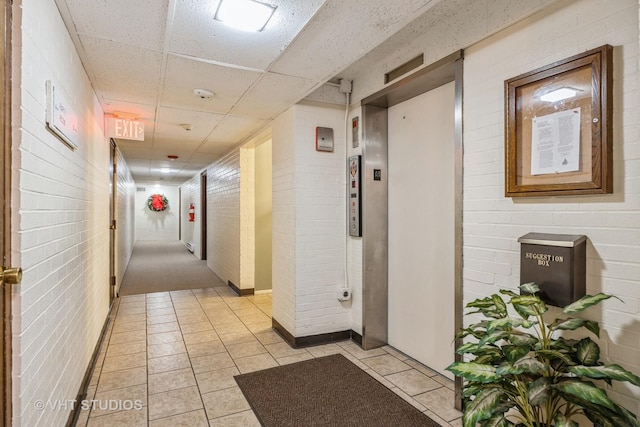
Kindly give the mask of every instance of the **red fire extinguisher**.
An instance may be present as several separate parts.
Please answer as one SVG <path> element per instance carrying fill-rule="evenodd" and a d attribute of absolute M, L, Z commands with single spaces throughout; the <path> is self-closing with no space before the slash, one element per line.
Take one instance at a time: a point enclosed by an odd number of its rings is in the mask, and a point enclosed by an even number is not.
<path fill-rule="evenodd" d="M 195 220 L 195 207 L 193 203 L 191 203 L 189 207 L 189 222 L 194 222 Z"/>

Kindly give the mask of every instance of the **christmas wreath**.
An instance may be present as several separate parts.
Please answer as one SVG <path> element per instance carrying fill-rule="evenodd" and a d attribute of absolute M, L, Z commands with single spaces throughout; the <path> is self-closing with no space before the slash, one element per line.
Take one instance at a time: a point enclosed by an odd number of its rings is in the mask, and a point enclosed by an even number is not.
<path fill-rule="evenodd" d="M 168 206 L 168 199 L 162 194 L 152 194 L 147 201 L 147 205 L 150 210 L 157 212 L 164 211 Z"/>

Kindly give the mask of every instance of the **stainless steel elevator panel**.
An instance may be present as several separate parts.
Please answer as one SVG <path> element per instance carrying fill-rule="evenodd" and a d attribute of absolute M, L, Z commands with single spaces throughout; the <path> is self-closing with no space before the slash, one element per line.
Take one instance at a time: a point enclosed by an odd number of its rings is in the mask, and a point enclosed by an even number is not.
<path fill-rule="evenodd" d="M 387 343 L 388 323 L 388 190 L 387 186 L 388 138 L 387 108 L 370 105 L 363 105 L 363 158 L 363 173 L 361 178 L 362 192 L 363 264 L 363 320 L 362 347 L 366 350 L 382 346 Z"/>

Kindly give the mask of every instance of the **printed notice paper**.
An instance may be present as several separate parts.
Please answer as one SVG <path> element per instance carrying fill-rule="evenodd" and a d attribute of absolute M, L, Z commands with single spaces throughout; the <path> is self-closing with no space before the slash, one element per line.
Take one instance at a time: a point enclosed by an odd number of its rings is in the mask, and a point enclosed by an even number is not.
<path fill-rule="evenodd" d="M 531 175 L 537 175 L 578 171 L 580 156 L 580 128 L 581 116 L 580 107 L 539 117 L 534 117 L 532 121 L 532 138 Z"/>

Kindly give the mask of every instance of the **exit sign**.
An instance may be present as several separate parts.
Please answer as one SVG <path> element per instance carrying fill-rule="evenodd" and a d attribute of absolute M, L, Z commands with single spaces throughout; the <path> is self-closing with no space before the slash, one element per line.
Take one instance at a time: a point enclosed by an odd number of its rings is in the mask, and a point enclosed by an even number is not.
<path fill-rule="evenodd" d="M 139 121 L 128 119 L 110 117 L 108 120 L 108 136 L 114 138 L 143 141 L 144 139 L 144 123 Z"/>

